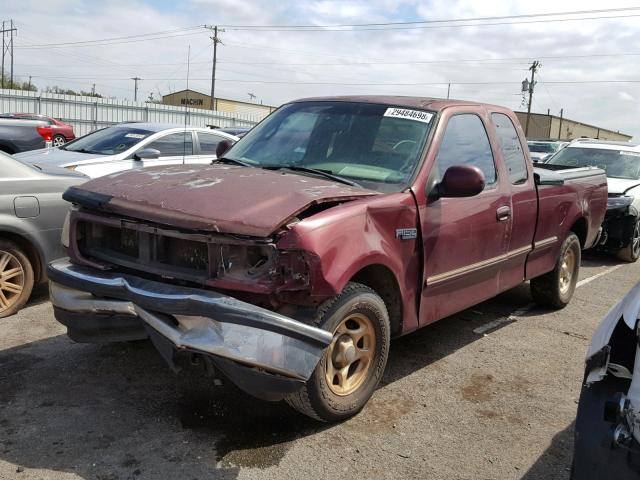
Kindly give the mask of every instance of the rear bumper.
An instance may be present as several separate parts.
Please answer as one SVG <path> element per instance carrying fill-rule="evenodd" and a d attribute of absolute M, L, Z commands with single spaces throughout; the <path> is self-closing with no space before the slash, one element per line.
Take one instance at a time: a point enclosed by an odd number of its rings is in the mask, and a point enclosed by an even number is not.
<path fill-rule="evenodd" d="M 51 263 L 48 268 L 51 298 L 56 318 L 68 328 L 69 336 L 78 341 L 96 342 L 134 340 L 150 336 L 157 348 L 171 364 L 177 349 L 207 355 L 221 371 L 242 389 L 260 398 L 276 400 L 300 387 L 310 376 L 332 338 L 330 333 L 276 313 L 213 291 L 171 285 L 148 280 L 131 275 L 106 272 L 71 264 L 66 258 Z"/>

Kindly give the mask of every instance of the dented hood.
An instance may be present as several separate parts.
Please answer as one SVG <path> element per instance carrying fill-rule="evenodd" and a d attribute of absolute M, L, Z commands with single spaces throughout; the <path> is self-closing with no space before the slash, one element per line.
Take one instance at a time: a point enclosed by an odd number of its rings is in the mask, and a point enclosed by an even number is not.
<path fill-rule="evenodd" d="M 183 228 L 264 237 L 269 235 L 312 205 L 335 201 L 344 201 L 378 194 L 374 191 L 345 185 L 331 181 L 284 171 L 272 171 L 256 168 L 218 164 L 191 166 L 182 165 L 142 169 L 117 173 L 99 178 L 69 189 L 64 195 L 67 200 L 82 205 L 135 218 Z"/>

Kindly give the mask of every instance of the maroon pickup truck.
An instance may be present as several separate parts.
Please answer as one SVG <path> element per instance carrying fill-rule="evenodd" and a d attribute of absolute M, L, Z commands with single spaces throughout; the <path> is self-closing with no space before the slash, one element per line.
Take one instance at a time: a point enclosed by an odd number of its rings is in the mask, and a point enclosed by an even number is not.
<path fill-rule="evenodd" d="M 543 305 L 559 309 L 568 303 L 575 289 L 582 250 L 595 244 L 606 207 L 608 185 L 603 171 L 591 167 L 552 172 L 533 168 L 521 128 L 513 112 L 505 108 L 469 102 L 403 97 L 342 97 L 299 100 L 282 106 L 227 151 L 222 144 L 213 165 L 160 167 L 113 174 L 67 190 L 64 197 L 74 204 L 66 230 L 69 258 L 52 263 L 48 270 L 54 312 L 72 339 L 83 342 L 126 341 L 149 338 L 174 368 L 198 363 L 261 399 L 286 401 L 301 412 L 323 421 L 337 421 L 358 413 L 370 397 L 384 372 L 391 338 L 420 328 L 529 280 L 534 300 Z"/>

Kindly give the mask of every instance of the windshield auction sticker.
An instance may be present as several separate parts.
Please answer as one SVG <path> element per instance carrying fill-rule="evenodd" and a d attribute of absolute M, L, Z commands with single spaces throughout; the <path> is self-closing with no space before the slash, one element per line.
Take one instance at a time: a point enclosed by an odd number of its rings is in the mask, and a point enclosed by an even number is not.
<path fill-rule="evenodd" d="M 430 123 L 433 116 L 432 113 L 416 110 L 399 108 L 395 107 L 390 107 L 385 111 L 384 116 L 387 117 L 399 118 L 406 119 L 423 122 L 424 123 Z"/>

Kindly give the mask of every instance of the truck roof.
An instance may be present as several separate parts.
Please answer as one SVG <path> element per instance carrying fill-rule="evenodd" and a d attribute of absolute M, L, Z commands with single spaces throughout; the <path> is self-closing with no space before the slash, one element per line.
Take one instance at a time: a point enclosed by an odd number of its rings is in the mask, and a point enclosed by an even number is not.
<path fill-rule="evenodd" d="M 341 96 L 313 97 L 298 99 L 291 102 L 322 101 L 353 102 L 383 104 L 387 104 L 391 106 L 396 106 L 412 108 L 428 109 L 434 111 L 440 111 L 448 107 L 455 106 L 490 106 L 498 110 L 510 110 L 501 106 L 471 101 L 434 98 L 430 97 L 402 96 L 372 95 L 356 95 L 352 96 Z"/>

